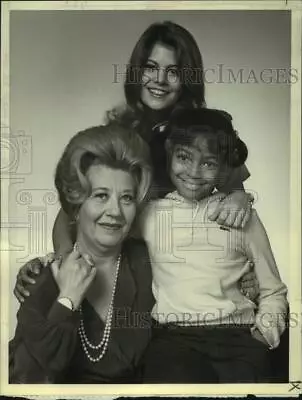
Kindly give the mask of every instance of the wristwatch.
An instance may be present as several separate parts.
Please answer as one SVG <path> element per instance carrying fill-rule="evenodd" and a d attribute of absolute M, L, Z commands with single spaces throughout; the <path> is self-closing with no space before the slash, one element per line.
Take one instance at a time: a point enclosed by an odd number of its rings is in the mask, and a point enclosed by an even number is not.
<path fill-rule="evenodd" d="M 64 306 L 72 311 L 74 311 L 74 307 L 73 303 L 71 299 L 67 297 L 59 297 L 57 300 L 58 302 Z"/>

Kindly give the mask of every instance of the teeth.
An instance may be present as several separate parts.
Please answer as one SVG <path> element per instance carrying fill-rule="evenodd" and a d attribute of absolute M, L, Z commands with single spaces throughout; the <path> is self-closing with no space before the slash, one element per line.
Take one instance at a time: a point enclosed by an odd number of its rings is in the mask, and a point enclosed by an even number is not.
<path fill-rule="evenodd" d="M 149 90 L 153 95 L 161 97 L 162 96 L 166 95 L 167 93 L 168 92 L 158 89 L 149 89 Z"/>

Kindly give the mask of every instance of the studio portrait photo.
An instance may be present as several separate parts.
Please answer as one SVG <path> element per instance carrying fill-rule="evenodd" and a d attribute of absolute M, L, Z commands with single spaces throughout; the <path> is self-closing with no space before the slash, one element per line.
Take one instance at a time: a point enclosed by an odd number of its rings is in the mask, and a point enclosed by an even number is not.
<path fill-rule="evenodd" d="M 2 20 L 1 159 L 1 210 L 1 386 L 4 394 L 24 395 L 161 394 L 244 394 L 297 393 L 301 388 L 301 136 L 301 8 L 296 1 L 282 6 L 262 2 L 256 6 L 211 5 L 206 2 L 133 2 L 87 2 L 7 2 Z"/>

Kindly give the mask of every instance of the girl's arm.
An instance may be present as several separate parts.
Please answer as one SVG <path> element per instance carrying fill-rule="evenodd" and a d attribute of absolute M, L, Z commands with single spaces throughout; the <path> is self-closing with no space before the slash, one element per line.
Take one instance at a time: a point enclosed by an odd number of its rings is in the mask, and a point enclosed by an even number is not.
<path fill-rule="evenodd" d="M 260 293 L 258 299 L 258 310 L 256 316 L 256 321 L 254 329 L 258 330 L 272 349 L 279 345 L 281 335 L 285 329 L 287 315 L 288 311 L 287 290 L 285 284 L 281 281 L 279 273 L 272 251 L 266 231 L 254 209 L 252 216 L 245 230 L 245 246 L 248 257 L 253 260 L 255 266 L 255 270 L 259 283 L 259 287 Z"/>
<path fill-rule="evenodd" d="M 61 208 L 54 223 L 53 234 L 53 244 L 55 252 L 57 256 L 64 256 L 72 251 L 75 240 L 76 233 L 75 226 L 70 220 L 67 214 Z M 52 259 L 47 257 L 40 258 L 41 263 L 34 260 L 30 261 L 20 268 L 18 273 L 14 290 L 14 294 L 21 304 L 31 293 L 31 288 L 34 283 L 35 285 L 36 279 L 40 273 L 42 268 L 56 256 L 54 254 Z"/>
<path fill-rule="evenodd" d="M 72 251 L 75 240 L 76 234 L 75 224 L 63 210 L 62 207 L 59 212 L 55 221 L 53 230 L 52 234 L 54 250 L 57 255 L 63 256 Z"/>
<path fill-rule="evenodd" d="M 217 206 L 213 213 L 209 214 L 209 219 L 218 223 L 218 224 L 228 226 L 234 228 L 243 228 L 249 219 L 251 214 L 251 207 L 253 203 L 253 198 L 250 194 L 246 193 L 244 188 L 243 183 L 250 175 L 245 165 L 238 168 L 227 168 L 221 173 L 219 185 L 217 185 L 217 189 L 223 194 L 221 201 L 217 202 Z"/>

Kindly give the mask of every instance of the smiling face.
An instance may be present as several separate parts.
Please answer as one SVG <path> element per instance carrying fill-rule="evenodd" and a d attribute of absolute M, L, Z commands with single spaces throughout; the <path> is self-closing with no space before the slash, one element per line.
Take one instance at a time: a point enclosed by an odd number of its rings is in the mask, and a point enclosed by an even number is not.
<path fill-rule="evenodd" d="M 153 48 L 146 63 L 143 73 L 142 79 L 141 100 L 144 105 L 154 110 L 161 110 L 174 105 L 179 100 L 181 89 L 181 85 L 175 52 L 173 48 L 164 45 L 160 43 L 156 43 Z"/>
<path fill-rule="evenodd" d="M 82 242 L 87 250 L 95 254 L 117 248 L 127 236 L 129 232 L 136 214 L 136 193 L 137 185 L 132 175 L 128 172 L 118 169 L 113 169 L 103 165 L 92 165 L 88 170 L 86 175 L 91 186 L 91 195 L 85 200 L 80 209 L 78 223 L 78 240 Z"/>
<path fill-rule="evenodd" d="M 181 195 L 187 200 L 191 201 L 195 200 L 199 200 L 211 194 L 215 187 L 218 181 L 221 166 L 217 156 L 210 151 L 208 145 L 208 140 L 202 136 L 198 136 L 192 145 L 188 146 L 184 145 L 175 145 L 172 151 L 172 155 L 170 171 L 170 177 L 178 192 Z"/>

